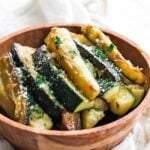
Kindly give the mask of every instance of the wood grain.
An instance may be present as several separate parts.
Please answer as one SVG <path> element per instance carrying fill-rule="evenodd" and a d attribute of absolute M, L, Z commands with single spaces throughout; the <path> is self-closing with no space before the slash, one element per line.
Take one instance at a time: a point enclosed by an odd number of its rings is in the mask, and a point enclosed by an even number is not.
<path fill-rule="evenodd" d="M 149 90 L 150 82 L 150 59 L 147 54 L 144 53 L 139 46 L 130 40 L 126 38 L 107 29 L 102 29 L 106 34 L 110 36 L 111 40 L 116 44 L 118 48 L 125 57 L 126 58 L 131 60 L 135 64 L 143 68 L 143 72 L 148 79 L 146 84 L 148 88 L 147 94 L 139 106 L 129 113 L 122 118 L 102 126 L 96 127 L 92 129 L 87 129 L 79 131 L 69 131 L 41 130 L 32 128 L 18 123 L 8 118 L 1 114 L 0 115 L 0 134 L 3 136 L 18 149 L 27 150 L 71 150 L 75 150 L 79 148 L 81 150 L 96 150 L 109 149 L 121 142 L 127 135 L 131 130 L 137 120 L 142 115 L 142 111 L 149 105 L 148 101 L 150 100 L 150 88 Z M 47 35 L 49 31 L 52 26 L 59 26 L 68 28 L 72 32 L 80 33 L 80 29 L 81 25 L 76 25 L 72 24 L 68 25 L 62 24 L 64 25 L 42 25 L 36 26 L 19 31 L 1 39 L 0 42 L 0 55 L 9 50 L 11 45 L 15 42 L 28 46 L 37 47 L 43 43 L 43 38 Z"/>

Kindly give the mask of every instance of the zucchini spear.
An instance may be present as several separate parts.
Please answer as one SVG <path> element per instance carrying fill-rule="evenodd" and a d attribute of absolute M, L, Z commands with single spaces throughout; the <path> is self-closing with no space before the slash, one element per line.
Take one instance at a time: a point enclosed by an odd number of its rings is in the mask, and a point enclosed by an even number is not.
<path fill-rule="evenodd" d="M 76 112 L 80 111 L 84 109 L 90 108 L 94 106 L 94 101 L 90 101 L 80 93 L 77 89 L 68 78 L 66 74 L 56 66 L 54 60 L 53 62 L 52 56 L 48 51 L 46 46 L 44 45 L 39 48 L 36 51 L 32 56 L 35 67 L 38 73 L 45 77 L 52 85 L 51 86 L 53 90 L 55 95 L 58 99 L 61 104 L 65 107 L 67 111 L 72 112 Z"/>
<path fill-rule="evenodd" d="M 94 127 L 102 118 L 103 120 L 104 115 L 105 116 L 104 112 L 96 109 L 88 109 L 90 110 L 85 110 L 83 111 L 81 117 L 82 115 L 82 125 L 83 129 L 86 129 Z"/>
<path fill-rule="evenodd" d="M 144 96 L 145 92 L 145 91 L 144 87 L 141 86 L 137 84 L 132 84 L 134 83 L 130 84 L 126 85 L 126 86 L 133 95 L 135 98 L 135 102 L 133 106 L 131 107 L 134 108 L 135 107 L 140 103 Z"/>
<path fill-rule="evenodd" d="M 17 71 L 15 71 L 15 69 L 8 55 L 4 55 L 0 57 L 0 105 L 1 107 L 11 119 L 18 121 L 18 122 L 26 124 L 27 120 L 28 108 L 29 104 L 27 98 L 26 92 L 19 83 L 20 83 L 20 79 Z"/>
<path fill-rule="evenodd" d="M 83 26 L 82 29 L 81 28 L 83 34 L 91 41 L 98 46 L 104 49 L 105 54 L 107 55 L 109 59 L 110 59 L 115 63 L 118 68 L 120 68 L 122 73 L 130 79 L 135 82 L 139 84 L 143 84 L 145 82 L 145 78 L 140 68 L 134 66 L 130 61 L 125 59 L 122 55 L 117 48 L 105 34 L 97 28 L 90 25 L 85 25 L 87 26 Z"/>
<path fill-rule="evenodd" d="M 135 98 L 134 97 L 126 87 L 120 83 L 115 83 L 117 84 L 113 84 L 115 85 L 107 91 L 106 91 L 102 97 L 110 104 L 110 110 L 115 114 L 119 115 L 123 115 L 129 111 L 133 106 L 135 102 Z"/>
<path fill-rule="evenodd" d="M 16 66 L 21 68 L 22 70 L 23 75 L 26 79 L 25 85 L 29 90 L 32 94 L 36 101 L 43 109 L 47 114 L 55 118 L 56 118 L 61 115 L 61 114 L 64 110 L 63 106 L 59 104 L 59 103 L 53 94 L 53 92 L 50 87 L 50 83 L 46 81 L 44 77 L 41 76 L 35 71 L 34 66 L 32 59 L 32 55 L 35 51 L 36 50 L 25 46 L 21 46 L 20 44 L 14 44 L 10 52 L 10 54 L 11 54 Z"/>
<path fill-rule="evenodd" d="M 29 125 L 35 128 L 42 129 L 51 129 L 53 127 L 53 123 L 51 118 L 49 117 L 47 113 L 45 113 L 41 107 L 40 108 L 38 104 L 34 104 L 30 106 L 29 122 Z"/>
<path fill-rule="evenodd" d="M 95 79 L 91 73 L 88 69 L 86 65 L 81 57 L 79 52 L 76 46 L 71 37 L 71 33 L 66 29 L 62 28 L 60 28 L 54 27 L 56 28 L 52 28 L 51 31 L 46 38 L 45 41 L 49 50 L 55 54 L 56 58 L 55 58 L 60 66 L 65 70 L 70 78 L 74 83 L 80 90 L 85 96 L 91 100 L 93 100 L 99 95 L 100 89 L 100 88 Z"/>
<path fill-rule="evenodd" d="M 87 46 L 83 44 L 79 41 L 77 41 L 76 39 L 74 40 L 77 45 L 79 50 L 82 57 L 86 58 L 92 62 L 94 66 L 95 66 L 99 69 L 104 71 L 103 76 L 107 77 L 111 77 L 114 81 L 119 81 L 121 80 L 120 75 L 120 73 L 118 69 L 106 56 L 103 52 L 101 48 L 97 48 L 94 46 Z"/>

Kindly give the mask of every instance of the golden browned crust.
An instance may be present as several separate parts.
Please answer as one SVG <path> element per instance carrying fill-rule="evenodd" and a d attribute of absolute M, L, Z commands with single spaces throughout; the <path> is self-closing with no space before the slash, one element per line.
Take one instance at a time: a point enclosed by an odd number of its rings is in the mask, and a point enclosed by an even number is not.
<path fill-rule="evenodd" d="M 26 114 L 26 98 L 21 95 L 21 93 L 17 76 L 16 76 L 14 71 L 13 73 L 13 67 L 10 62 L 8 57 L 6 54 L 0 57 L 0 106 L 2 107 L 9 117 L 13 119 L 22 123 L 24 123 Z"/>
<path fill-rule="evenodd" d="M 103 48 L 105 52 L 108 57 L 109 58 L 115 63 L 118 68 L 120 68 L 123 74 L 133 81 L 139 84 L 143 84 L 145 82 L 145 78 L 143 73 L 142 73 L 140 68 L 134 66 L 130 61 L 125 59 L 119 51 L 116 46 L 114 46 L 111 40 L 101 31 L 97 28 L 93 26 L 89 25 L 86 25 L 82 27 L 82 33 L 91 41 L 98 46 L 103 47 Z"/>
<path fill-rule="evenodd" d="M 55 27 L 51 29 L 51 31 L 46 38 L 45 41 L 50 51 L 56 54 L 56 58 L 55 58 L 60 66 L 65 70 L 70 78 L 79 89 L 85 96 L 91 100 L 94 100 L 96 96 L 98 96 L 100 92 L 100 88 L 98 84 L 95 79 L 91 73 L 88 69 L 86 65 L 80 55 L 77 48 L 72 39 L 71 36 L 70 32 L 66 29 L 64 28 L 59 28 Z M 58 39 L 59 44 L 56 43 L 57 39 Z"/>

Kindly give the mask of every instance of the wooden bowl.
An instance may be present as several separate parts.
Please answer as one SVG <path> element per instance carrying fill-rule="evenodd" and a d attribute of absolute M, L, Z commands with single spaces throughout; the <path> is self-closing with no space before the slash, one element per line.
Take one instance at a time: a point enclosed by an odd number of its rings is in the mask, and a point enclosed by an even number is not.
<path fill-rule="evenodd" d="M 126 115 L 119 119 L 110 123 L 97 127 L 90 129 L 86 129 L 78 131 L 67 131 L 45 130 L 41 130 L 30 127 L 16 122 L 8 118 L 1 114 L 0 115 L 0 134 L 8 140 L 12 144 L 18 149 L 31 150 L 75 150 L 79 148 L 80 150 L 103 149 L 109 149 L 113 147 L 122 141 L 132 129 L 137 120 L 141 116 L 143 111 L 147 106 L 150 99 L 150 80 L 148 80 L 147 85 L 148 89 L 147 93 L 145 97 L 139 106 Z M 36 47 L 40 46 L 43 42 L 43 40 L 48 33 L 51 27 L 55 26 L 59 26 L 68 28 L 72 32 L 80 33 L 80 29 L 81 25 L 66 25 L 42 25 L 36 26 L 19 31 L 8 36 L 0 40 L 0 55 L 9 50 L 11 45 L 15 42 L 32 47 Z M 150 79 L 150 60 L 148 56 L 134 43 L 128 39 L 120 35 L 106 29 L 102 29 L 106 34 L 110 36 L 111 40 L 115 43 L 121 52 L 125 57 L 133 62 L 133 63 L 138 65 L 143 68 L 143 72 L 148 79 Z"/>

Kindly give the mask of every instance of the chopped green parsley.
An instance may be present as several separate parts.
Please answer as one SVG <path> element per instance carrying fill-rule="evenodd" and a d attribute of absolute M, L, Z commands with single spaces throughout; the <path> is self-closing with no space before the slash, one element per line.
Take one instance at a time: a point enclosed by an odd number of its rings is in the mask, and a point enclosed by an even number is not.
<path fill-rule="evenodd" d="M 103 60 L 107 58 L 105 54 L 104 53 L 102 48 L 96 48 L 92 50 L 94 51 L 93 52 L 95 55 Z"/>
<path fill-rule="evenodd" d="M 55 43 L 57 47 L 61 45 L 59 44 L 62 44 L 63 43 L 60 37 L 56 36 Z"/>
<path fill-rule="evenodd" d="M 43 76 L 39 75 L 36 80 L 36 83 L 39 85 L 46 81 L 46 78 Z"/>
<path fill-rule="evenodd" d="M 109 53 L 110 52 L 114 49 L 115 45 L 112 43 L 111 43 L 108 49 Z"/>

